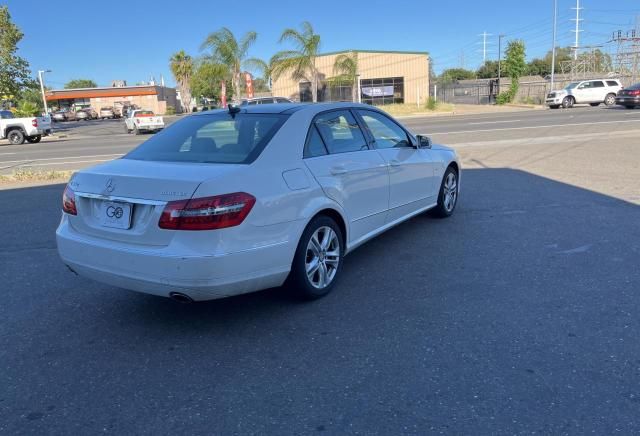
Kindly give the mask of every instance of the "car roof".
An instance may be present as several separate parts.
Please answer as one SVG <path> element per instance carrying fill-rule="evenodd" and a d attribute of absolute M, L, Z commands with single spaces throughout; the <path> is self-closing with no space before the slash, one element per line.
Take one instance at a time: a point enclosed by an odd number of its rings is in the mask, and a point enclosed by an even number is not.
<path fill-rule="evenodd" d="M 239 113 L 256 114 L 291 114 L 300 111 L 306 111 L 318 113 L 329 110 L 348 108 L 360 108 L 379 111 L 376 107 L 360 103 L 344 102 L 329 102 L 325 103 L 277 103 L 265 105 L 243 106 L 238 106 Z M 196 113 L 194 115 L 201 115 L 223 113 L 228 112 L 228 109 L 217 109 Z"/>

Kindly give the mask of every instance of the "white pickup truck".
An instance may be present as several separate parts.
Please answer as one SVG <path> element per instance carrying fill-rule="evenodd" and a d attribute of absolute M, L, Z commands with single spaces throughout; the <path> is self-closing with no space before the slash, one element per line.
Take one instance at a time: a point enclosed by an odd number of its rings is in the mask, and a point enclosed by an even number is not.
<path fill-rule="evenodd" d="M 156 116 L 151 110 L 134 110 L 129 112 L 125 120 L 125 133 L 133 133 L 137 135 L 145 131 L 155 132 L 164 128 L 165 126 L 162 116 Z"/>
<path fill-rule="evenodd" d="M 51 121 L 49 117 L 35 117 L 15 118 L 12 112 L 7 110 L 0 110 L 0 139 L 7 139 L 12 144 L 16 145 L 24 143 L 26 141 L 30 143 L 36 143 L 40 142 L 41 138 L 51 133 Z"/>

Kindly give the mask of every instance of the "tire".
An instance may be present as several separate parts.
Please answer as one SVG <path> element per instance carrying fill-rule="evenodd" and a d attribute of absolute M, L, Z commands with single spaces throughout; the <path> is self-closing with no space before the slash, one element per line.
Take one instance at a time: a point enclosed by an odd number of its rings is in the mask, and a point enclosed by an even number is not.
<path fill-rule="evenodd" d="M 25 141 L 25 137 L 22 131 L 20 130 L 16 129 L 12 130 L 8 133 L 7 138 L 11 144 L 15 145 L 19 145 L 24 143 Z"/>
<path fill-rule="evenodd" d="M 550 109 L 557 109 L 561 106 L 559 105 L 550 105 L 550 107 L 549 105 Z"/>
<path fill-rule="evenodd" d="M 38 143 L 41 141 L 42 137 L 41 135 L 33 135 L 35 136 L 26 137 L 27 142 L 32 143 Z"/>
<path fill-rule="evenodd" d="M 133 131 L 135 135 L 139 135 L 141 134 L 140 130 L 136 127 L 134 125 Z"/>
<path fill-rule="evenodd" d="M 573 98 L 568 96 L 569 97 L 565 97 L 562 102 L 562 107 L 565 108 L 572 108 L 574 104 L 575 103 Z"/>
<path fill-rule="evenodd" d="M 452 167 L 448 167 L 444 174 L 438 196 L 437 206 L 432 210 L 434 215 L 441 218 L 445 218 L 452 215 L 458 202 L 458 172 Z"/>
<path fill-rule="evenodd" d="M 611 106 L 615 105 L 615 94 L 611 93 L 605 97 L 604 104 L 607 106 Z"/>
<path fill-rule="evenodd" d="M 590 106 L 595 107 L 597 107 L 601 104 L 599 103 L 590 103 Z"/>
<path fill-rule="evenodd" d="M 634 109 L 635 107 L 635 105 L 625 105 L 625 107 L 624 105 L 625 109 Z"/>
<path fill-rule="evenodd" d="M 317 215 L 306 227 L 300 239 L 292 264 L 291 271 L 286 286 L 295 297 L 307 300 L 313 300 L 323 297 L 332 291 L 338 279 L 342 268 L 345 249 L 342 231 L 333 219 L 324 215 Z"/>

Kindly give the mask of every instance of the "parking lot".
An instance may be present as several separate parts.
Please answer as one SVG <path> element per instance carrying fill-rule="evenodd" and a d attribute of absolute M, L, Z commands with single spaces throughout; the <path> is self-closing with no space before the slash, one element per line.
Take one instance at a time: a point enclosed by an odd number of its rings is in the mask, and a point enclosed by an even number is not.
<path fill-rule="evenodd" d="M 0 434 L 307 434 L 312 433 L 343 434 L 521 434 L 635 434 L 640 432 L 640 186 L 640 112 L 603 107 L 404 119 L 406 126 L 457 149 L 464 164 L 460 202 L 454 216 L 444 221 L 421 215 L 387 232 L 348 256 L 342 278 L 334 292 L 324 299 L 301 305 L 278 289 L 227 299 L 188 305 L 97 284 L 74 275 L 58 260 L 54 232 L 60 217 L 61 184 L 0 187 L 2 233 L 0 247 L 2 303 L 0 307 Z M 0 173 L 22 168 L 73 170 L 120 156 L 146 138 L 123 133 L 121 120 L 56 124 L 59 139 L 0 148 Z"/>

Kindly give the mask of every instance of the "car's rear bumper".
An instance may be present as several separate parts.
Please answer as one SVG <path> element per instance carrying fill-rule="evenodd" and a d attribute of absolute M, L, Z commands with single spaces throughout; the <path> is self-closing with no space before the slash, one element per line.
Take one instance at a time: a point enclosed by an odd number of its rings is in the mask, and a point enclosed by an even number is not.
<path fill-rule="evenodd" d="M 138 125 L 137 128 L 142 131 L 155 131 L 163 129 L 166 126 L 162 125 Z"/>
<path fill-rule="evenodd" d="M 77 273 L 85 277 L 114 286 L 145 293 L 168 297 L 171 292 L 179 292 L 187 295 L 194 300 L 207 300 L 226 297 L 282 285 L 290 270 L 290 265 L 283 264 L 283 260 L 290 256 L 288 252 L 296 249 L 289 243 L 280 243 L 237 252 L 194 256 L 151 247 L 147 248 L 132 247 L 121 243 L 80 234 L 72 228 L 67 219 L 63 219 L 56 233 L 58 252 L 64 263 Z"/>
<path fill-rule="evenodd" d="M 640 97 L 633 97 L 617 96 L 616 99 L 616 104 L 625 106 L 626 105 L 640 105 Z"/>

